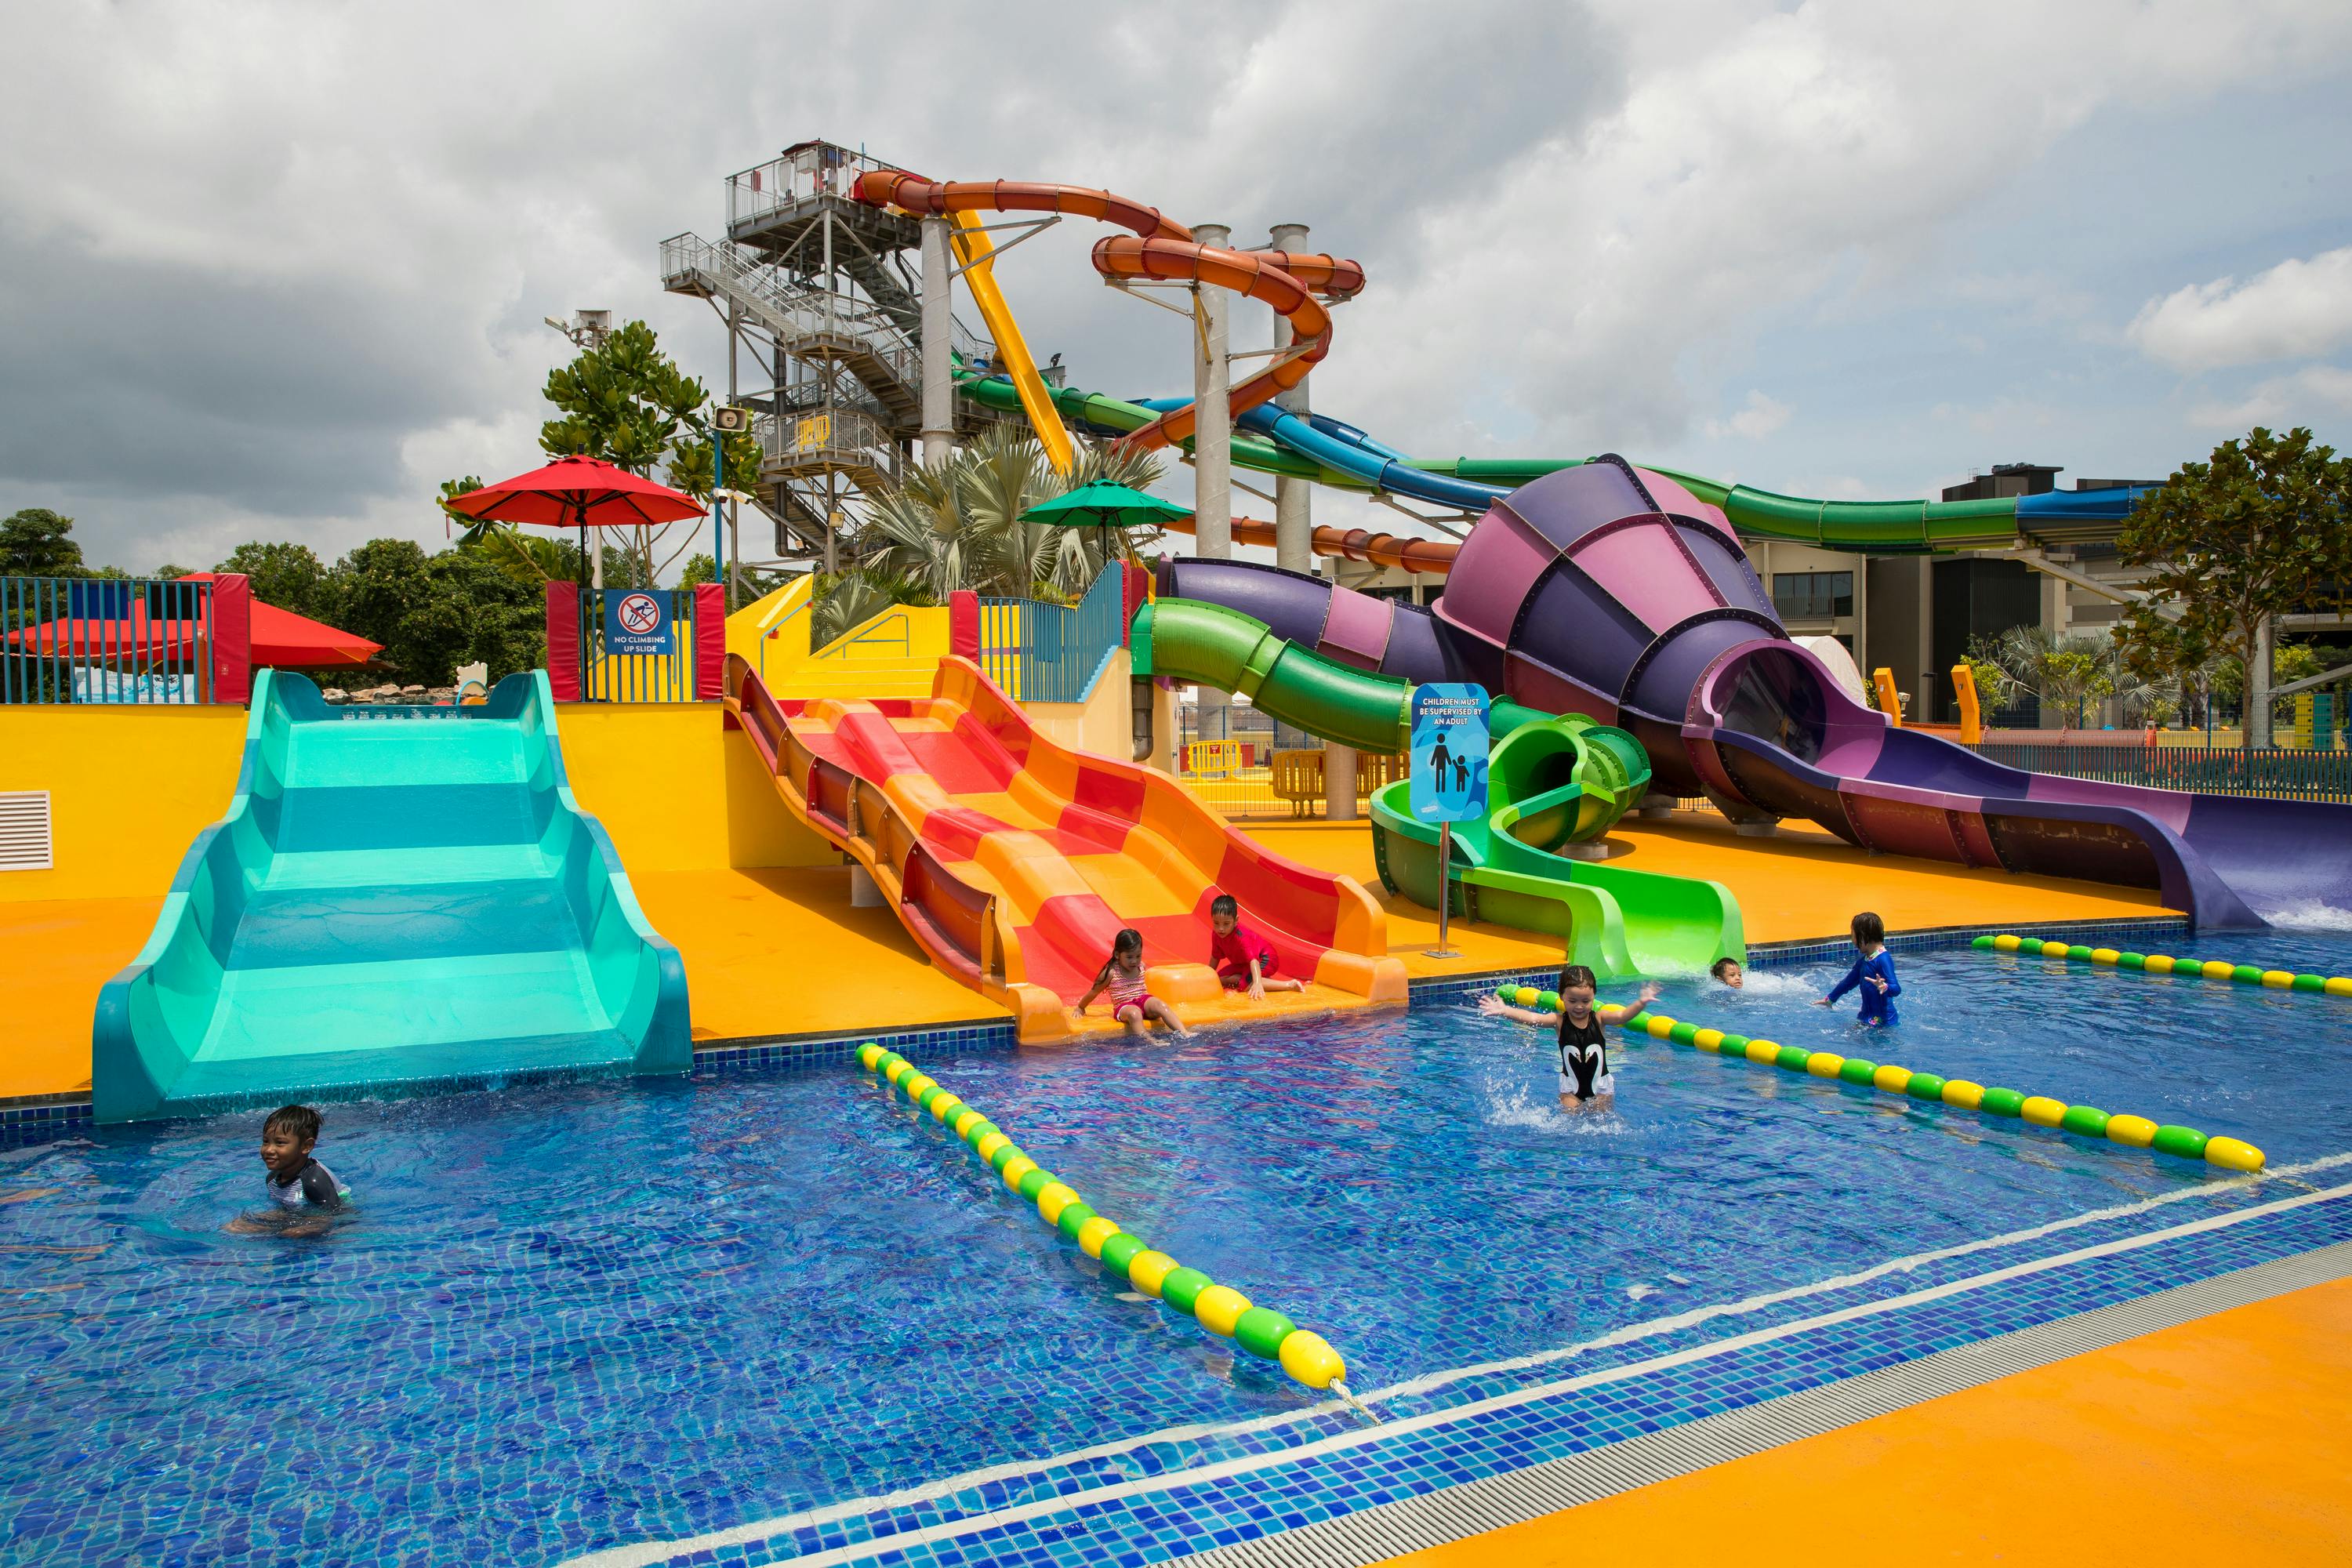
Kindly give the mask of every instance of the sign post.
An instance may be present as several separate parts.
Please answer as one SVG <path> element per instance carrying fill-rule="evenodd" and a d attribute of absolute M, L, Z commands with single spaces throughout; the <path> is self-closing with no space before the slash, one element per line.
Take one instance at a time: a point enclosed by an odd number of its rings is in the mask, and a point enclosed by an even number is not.
<path fill-rule="evenodd" d="M 1460 956 L 1447 947 L 1451 901 L 1451 826 L 1454 822 L 1482 818 L 1487 810 L 1488 693 L 1479 685 L 1439 683 L 1417 686 L 1411 704 L 1410 807 L 1415 821 L 1438 824 L 1438 903 L 1440 917 L 1438 945 L 1426 955 L 1440 958 Z"/>

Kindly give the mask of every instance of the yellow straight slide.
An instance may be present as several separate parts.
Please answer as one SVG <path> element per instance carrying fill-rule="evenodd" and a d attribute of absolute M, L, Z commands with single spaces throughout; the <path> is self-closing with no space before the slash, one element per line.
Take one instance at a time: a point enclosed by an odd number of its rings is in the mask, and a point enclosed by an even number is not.
<path fill-rule="evenodd" d="M 967 269 L 962 275 L 993 338 L 997 353 L 1011 375 L 1024 410 L 1058 475 L 1068 477 L 1074 466 L 1073 443 L 1002 291 L 992 276 L 993 246 L 977 213 L 957 212 L 950 215 L 954 226 L 953 241 L 958 256 Z"/>

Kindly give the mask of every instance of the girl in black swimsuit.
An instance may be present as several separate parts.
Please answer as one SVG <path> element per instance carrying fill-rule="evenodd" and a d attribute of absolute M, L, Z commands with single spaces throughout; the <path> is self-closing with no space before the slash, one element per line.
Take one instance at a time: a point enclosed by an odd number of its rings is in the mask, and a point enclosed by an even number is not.
<path fill-rule="evenodd" d="M 1613 1102 L 1614 1085 L 1604 1026 L 1596 1006 L 1596 978 L 1589 967 L 1571 963 L 1561 970 L 1557 987 L 1560 1010 L 1542 1011 L 1510 1006 L 1491 994 L 1480 998 L 1480 1013 L 1538 1026 L 1556 1026 L 1559 1058 L 1559 1097 L 1562 1110 L 1607 1110 Z M 1661 993 L 1654 982 L 1645 983 L 1635 1004 L 1619 1010 L 1612 1021 L 1622 1026 Z"/>

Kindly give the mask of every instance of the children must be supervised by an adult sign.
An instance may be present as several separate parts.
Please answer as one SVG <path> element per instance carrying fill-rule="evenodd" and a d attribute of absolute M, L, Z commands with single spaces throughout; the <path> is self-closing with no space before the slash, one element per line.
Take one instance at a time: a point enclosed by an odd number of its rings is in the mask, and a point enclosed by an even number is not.
<path fill-rule="evenodd" d="M 1415 820 L 1439 825 L 1440 925 L 1438 945 L 1429 956 L 1458 956 L 1446 947 L 1450 911 L 1451 824 L 1482 817 L 1487 810 L 1488 694 L 1482 685 L 1436 683 L 1416 686 L 1411 701 L 1410 808 Z"/>
<path fill-rule="evenodd" d="M 604 592 L 604 653 L 608 656 L 667 658 L 673 651 L 672 619 L 667 592 L 607 588 Z"/>

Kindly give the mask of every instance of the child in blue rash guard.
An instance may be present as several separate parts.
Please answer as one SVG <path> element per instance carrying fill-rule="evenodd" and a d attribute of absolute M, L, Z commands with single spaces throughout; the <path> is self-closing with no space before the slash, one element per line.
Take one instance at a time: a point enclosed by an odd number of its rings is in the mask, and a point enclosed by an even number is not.
<path fill-rule="evenodd" d="M 1889 953 L 1885 950 L 1883 921 L 1874 912 L 1864 911 L 1854 916 L 1850 928 L 1859 956 L 1846 976 L 1816 1005 L 1832 1006 L 1850 990 L 1860 990 L 1859 1021 L 1866 1026 L 1891 1026 L 1899 1021 L 1894 1000 L 1903 992 Z"/>

